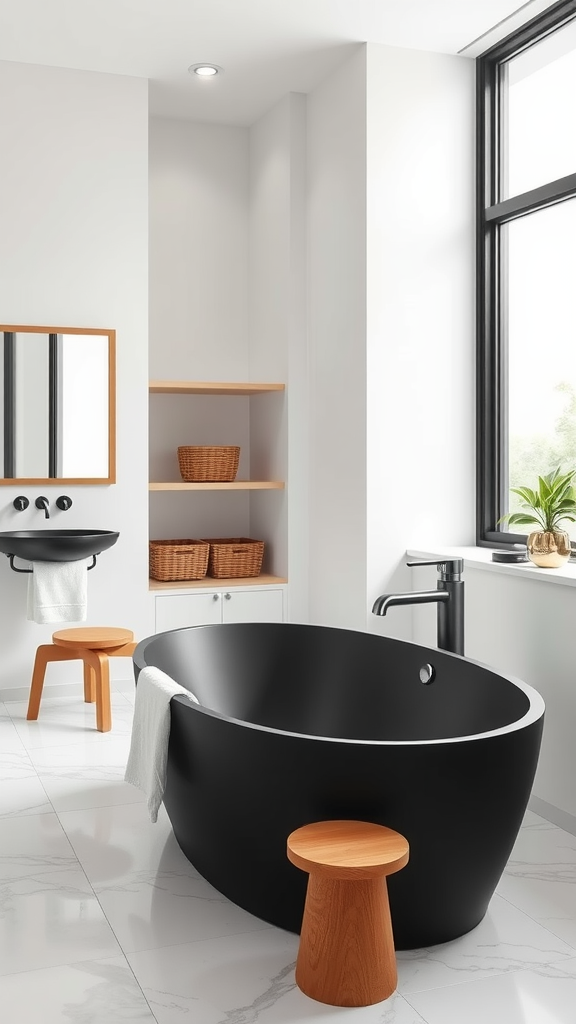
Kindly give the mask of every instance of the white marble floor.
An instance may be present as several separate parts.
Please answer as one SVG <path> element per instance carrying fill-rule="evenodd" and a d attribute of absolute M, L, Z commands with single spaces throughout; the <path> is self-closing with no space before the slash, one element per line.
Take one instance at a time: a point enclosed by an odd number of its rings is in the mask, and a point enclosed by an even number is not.
<path fill-rule="evenodd" d="M 573 1024 L 576 1020 L 576 837 L 528 812 L 508 866 L 484 921 L 470 934 L 444 945 L 398 954 L 399 990 L 386 1002 L 360 1009 L 331 1008 L 308 999 L 295 987 L 293 970 L 298 938 L 268 925 L 228 902 L 197 874 L 176 845 L 163 807 L 156 824 L 150 823 L 140 792 L 122 782 L 132 715 L 131 693 L 117 691 L 113 697 L 113 732 L 104 736 L 94 729 L 94 710 L 79 699 L 44 698 L 38 723 L 26 723 L 24 702 L 0 703 L 0 1017 L 9 1024 L 204 1024 L 446 1024 Z"/>

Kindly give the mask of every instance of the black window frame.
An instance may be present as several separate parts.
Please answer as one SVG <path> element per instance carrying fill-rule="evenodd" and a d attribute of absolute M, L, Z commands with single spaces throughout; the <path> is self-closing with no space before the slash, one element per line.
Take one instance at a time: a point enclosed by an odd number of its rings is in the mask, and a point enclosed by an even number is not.
<path fill-rule="evenodd" d="M 576 0 L 560 0 L 476 58 L 477 198 L 476 224 L 477 296 L 477 353 L 476 360 L 477 436 L 476 447 L 477 469 L 476 517 L 478 546 L 509 546 L 525 542 L 527 534 L 515 534 L 498 528 L 498 518 L 508 509 L 508 444 L 507 429 L 508 411 L 506 274 L 504 254 L 505 238 L 501 226 L 524 215 L 576 196 L 576 172 L 514 197 L 502 199 L 504 175 L 506 136 L 506 78 L 508 61 L 576 18 Z"/>

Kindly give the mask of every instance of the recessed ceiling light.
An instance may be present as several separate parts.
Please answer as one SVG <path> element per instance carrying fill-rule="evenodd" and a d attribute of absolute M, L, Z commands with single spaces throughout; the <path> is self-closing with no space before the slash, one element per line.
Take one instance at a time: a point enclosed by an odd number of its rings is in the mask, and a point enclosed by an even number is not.
<path fill-rule="evenodd" d="M 206 78 L 213 77 L 224 70 L 220 66 L 213 64 L 203 62 L 205 63 L 198 63 L 191 65 L 188 69 L 189 73 L 198 75 L 199 77 Z"/>

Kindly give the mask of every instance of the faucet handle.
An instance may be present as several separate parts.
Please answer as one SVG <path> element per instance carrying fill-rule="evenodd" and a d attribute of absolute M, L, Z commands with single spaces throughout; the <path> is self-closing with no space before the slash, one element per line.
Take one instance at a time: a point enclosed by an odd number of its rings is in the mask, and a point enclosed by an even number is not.
<path fill-rule="evenodd" d="M 406 565 L 409 567 L 426 566 L 434 565 L 439 567 L 440 578 L 444 580 L 451 580 L 458 579 L 462 573 L 464 568 L 464 561 L 462 558 L 448 559 L 442 559 L 421 560 L 413 561 L 407 561 Z"/>

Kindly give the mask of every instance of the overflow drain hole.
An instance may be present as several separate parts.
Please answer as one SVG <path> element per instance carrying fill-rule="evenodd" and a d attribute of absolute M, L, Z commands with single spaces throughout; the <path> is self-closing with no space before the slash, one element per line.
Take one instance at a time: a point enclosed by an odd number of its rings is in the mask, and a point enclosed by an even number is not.
<path fill-rule="evenodd" d="M 434 668 L 431 664 L 427 663 L 421 667 L 419 671 L 419 675 L 420 681 L 424 684 L 428 684 L 432 682 L 434 678 L 435 674 Z"/>

